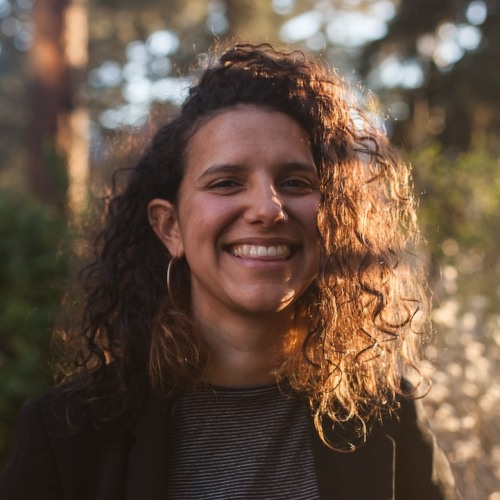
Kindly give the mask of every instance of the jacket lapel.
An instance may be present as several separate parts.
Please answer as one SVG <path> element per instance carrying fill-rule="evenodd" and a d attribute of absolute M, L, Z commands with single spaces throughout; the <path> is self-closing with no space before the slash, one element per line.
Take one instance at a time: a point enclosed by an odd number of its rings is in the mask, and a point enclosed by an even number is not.
<path fill-rule="evenodd" d="M 330 449 L 322 442 L 315 430 L 313 430 L 313 452 L 316 466 L 319 491 L 321 500 L 358 500 L 368 498 L 372 500 L 394 500 L 395 446 L 394 440 L 379 430 L 375 428 L 368 438 L 366 443 L 358 448 L 353 452 L 341 452 Z"/>
<path fill-rule="evenodd" d="M 141 498 L 143 500 L 164 500 L 167 491 L 168 465 L 168 452 L 171 433 L 170 424 L 170 404 L 150 394 L 143 410 L 135 420 L 131 428 L 131 432 L 135 439 L 135 443 L 132 447 L 128 456 L 127 473 L 124 498 L 128 500 Z"/>

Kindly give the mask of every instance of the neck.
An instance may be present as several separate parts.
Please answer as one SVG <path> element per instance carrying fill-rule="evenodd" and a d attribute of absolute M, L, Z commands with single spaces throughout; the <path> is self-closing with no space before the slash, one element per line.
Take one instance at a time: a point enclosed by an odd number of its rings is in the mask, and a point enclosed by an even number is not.
<path fill-rule="evenodd" d="M 266 384 L 276 380 L 277 371 L 286 358 L 288 344 L 294 330 L 293 310 L 286 310 L 270 315 L 242 317 L 238 315 L 234 318 L 226 316 L 222 321 L 210 322 L 197 315 L 196 319 L 199 327 L 208 344 L 210 356 L 205 381 L 215 385 L 224 386 L 240 387 Z"/>

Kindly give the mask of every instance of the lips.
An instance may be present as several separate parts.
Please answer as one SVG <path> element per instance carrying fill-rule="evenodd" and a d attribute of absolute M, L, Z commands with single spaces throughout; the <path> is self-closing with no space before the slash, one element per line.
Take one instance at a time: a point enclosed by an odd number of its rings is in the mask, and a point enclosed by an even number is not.
<path fill-rule="evenodd" d="M 260 245 L 243 244 L 239 245 L 233 245 L 228 248 L 228 251 L 234 256 L 242 258 L 251 258 L 256 259 L 263 258 L 286 259 L 290 257 L 292 252 L 290 246 L 282 244 L 276 245 Z"/>

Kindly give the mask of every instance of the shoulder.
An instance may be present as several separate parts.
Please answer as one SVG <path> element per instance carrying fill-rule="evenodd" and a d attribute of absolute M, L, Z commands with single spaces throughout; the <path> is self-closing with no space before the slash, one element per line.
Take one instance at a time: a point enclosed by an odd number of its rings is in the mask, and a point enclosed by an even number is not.
<path fill-rule="evenodd" d="M 112 366 L 104 368 L 99 377 L 92 373 L 83 374 L 75 377 L 71 380 L 55 387 L 36 397 L 25 402 L 20 412 L 20 421 L 40 419 L 45 431 L 50 438 L 90 435 L 98 436 L 102 434 L 116 434 L 124 431 L 127 421 L 126 413 L 120 410 L 123 404 L 118 385 L 117 370 Z"/>
<path fill-rule="evenodd" d="M 100 498 L 99 491 L 115 491 L 119 493 L 104 496 L 108 498 L 123 498 L 120 492 L 123 485 L 122 478 L 128 454 L 135 441 L 129 427 L 129 420 L 122 415 L 104 420 L 98 424 L 87 417 L 88 410 L 83 402 L 87 398 L 103 398 L 104 404 L 110 396 L 109 389 L 113 386 L 112 379 L 102 380 L 102 384 L 81 384 L 77 380 L 54 388 L 39 396 L 24 402 L 18 418 L 15 445 L 8 464 L 0 479 L 0 498 L 20 500 L 38 498 L 56 499 L 69 497 L 81 499 Z M 87 387 L 86 392 L 78 391 L 82 387 Z"/>
<path fill-rule="evenodd" d="M 424 496 L 416 496 L 415 500 L 419 498 L 434 499 L 445 499 L 450 500 L 460 498 L 456 490 L 455 482 L 451 467 L 443 451 L 440 447 L 425 414 L 422 401 L 401 397 L 397 400 L 399 408 L 395 413 L 383 420 L 381 425 L 377 426 L 377 430 L 382 432 L 395 441 L 396 491 L 405 491 L 405 498 L 412 499 L 412 491 L 420 491 L 420 495 L 425 492 Z"/>
<path fill-rule="evenodd" d="M 58 398 L 55 397 L 56 391 L 52 390 L 39 397 L 28 400 L 21 407 L 16 424 L 15 444 L 5 468 L 0 478 L 0 498 L 13 499 L 49 498 L 58 499 L 63 497 L 58 474 L 58 462 L 55 456 L 51 434 L 68 434 L 68 429 L 63 420 L 53 418 L 51 408 L 53 402 Z M 44 414 L 51 417 L 45 418 Z"/>

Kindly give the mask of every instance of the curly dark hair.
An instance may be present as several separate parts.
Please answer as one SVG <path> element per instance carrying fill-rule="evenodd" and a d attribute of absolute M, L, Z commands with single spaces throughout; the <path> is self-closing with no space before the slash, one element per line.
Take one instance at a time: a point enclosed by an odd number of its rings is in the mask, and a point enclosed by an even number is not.
<path fill-rule="evenodd" d="M 410 169 L 392 150 L 384 132 L 371 124 L 348 84 L 328 65 L 301 52 L 280 52 L 268 45 L 238 44 L 213 57 L 190 91 L 177 117 L 159 129 L 137 165 L 131 169 L 125 189 L 114 192 L 108 206 L 105 227 L 96 241 L 96 258 L 81 274 L 86 296 L 82 332 L 87 347 L 80 352 L 79 362 L 93 374 L 84 384 L 95 384 L 112 360 L 118 375 L 121 411 L 131 407 L 143 380 L 162 394 L 201 380 L 207 361 L 207 345 L 188 317 L 189 282 L 187 265 L 176 278 L 183 293 L 173 299 L 166 292 L 165 277 L 170 256 L 148 222 L 148 203 L 158 197 L 175 203 L 184 171 L 186 145 L 197 127 L 216 113 L 245 103 L 283 112 L 298 122 L 309 136 L 312 151 L 319 175 L 322 198 L 317 216 L 317 227 L 322 250 L 322 266 L 314 283 L 295 305 L 308 326 L 308 334 L 297 354 L 286 361 L 280 372 L 297 392 L 307 395 L 318 431 L 323 438 L 322 423 L 325 415 L 335 422 L 353 419 L 364 425 L 401 391 L 401 379 L 408 368 L 417 367 L 419 342 L 426 332 L 428 315 L 424 274 L 415 252 L 419 240 Z"/>

